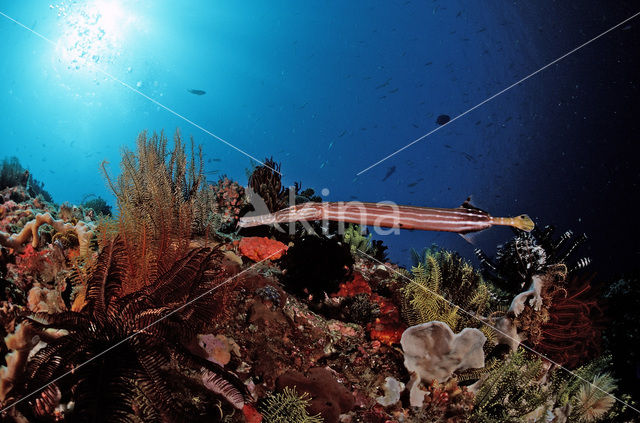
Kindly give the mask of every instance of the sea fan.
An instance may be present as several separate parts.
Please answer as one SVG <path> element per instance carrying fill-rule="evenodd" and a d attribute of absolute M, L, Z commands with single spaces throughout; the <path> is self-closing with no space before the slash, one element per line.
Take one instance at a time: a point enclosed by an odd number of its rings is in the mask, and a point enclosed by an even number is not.
<path fill-rule="evenodd" d="M 224 274 L 218 266 L 218 252 L 207 248 L 195 249 L 174 264 L 170 270 L 159 277 L 156 284 L 122 297 L 122 288 L 126 278 L 126 251 L 121 238 L 116 238 L 101 251 L 86 289 L 86 304 L 81 311 L 38 316 L 38 320 L 30 319 L 31 324 L 42 329 L 48 328 L 63 329 L 69 333 L 57 339 L 35 353 L 27 364 L 24 384 L 16 387 L 14 398 L 19 398 L 48 384 L 61 392 L 60 404 L 74 402 L 69 419 L 83 421 L 129 421 L 136 418 L 146 421 L 174 421 L 188 418 L 198 420 L 213 412 L 216 396 L 221 396 L 237 409 L 242 407 L 246 393 L 244 385 L 236 376 L 215 363 L 194 355 L 184 347 L 216 314 L 219 297 L 209 293 Z M 17 405 L 24 414 L 33 419 L 46 418 L 34 408 L 46 390 Z"/>

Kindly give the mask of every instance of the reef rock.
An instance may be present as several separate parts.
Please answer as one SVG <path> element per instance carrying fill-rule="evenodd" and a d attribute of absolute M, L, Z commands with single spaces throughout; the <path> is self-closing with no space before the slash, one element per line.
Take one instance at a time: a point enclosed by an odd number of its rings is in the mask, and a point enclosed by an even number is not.
<path fill-rule="evenodd" d="M 440 382 L 446 382 L 456 370 L 484 367 L 484 357 L 483 346 L 487 340 L 480 330 L 473 328 L 465 328 L 456 336 L 447 324 L 437 321 L 433 321 L 410 327 L 403 333 L 400 341 L 404 352 L 404 365 L 411 374 L 411 378 L 407 386 L 410 392 L 410 402 L 412 406 L 422 407 L 425 393 L 419 387 L 421 381 L 429 384 L 436 380 Z"/>

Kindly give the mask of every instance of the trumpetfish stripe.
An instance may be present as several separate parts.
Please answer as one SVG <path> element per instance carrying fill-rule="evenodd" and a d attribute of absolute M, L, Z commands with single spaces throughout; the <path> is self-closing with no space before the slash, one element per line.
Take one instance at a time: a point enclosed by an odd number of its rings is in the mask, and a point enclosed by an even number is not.
<path fill-rule="evenodd" d="M 492 217 L 486 212 L 472 206 L 467 199 L 460 207 L 453 209 L 410 206 L 404 206 L 386 203 L 342 202 L 306 203 L 294 206 L 266 215 L 241 217 L 238 224 L 242 228 L 263 225 L 301 221 L 328 220 L 383 227 L 464 233 L 475 232 L 497 225 L 511 226 L 526 231 L 531 231 L 535 225 L 527 215 L 522 215 L 514 217 Z"/>

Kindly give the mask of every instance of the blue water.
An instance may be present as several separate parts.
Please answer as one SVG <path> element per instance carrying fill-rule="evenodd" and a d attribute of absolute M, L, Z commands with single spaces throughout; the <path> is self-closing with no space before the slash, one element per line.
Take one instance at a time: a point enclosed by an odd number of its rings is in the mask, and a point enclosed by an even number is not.
<path fill-rule="evenodd" d="M 115 203 L 98 166 L 105 159 L 116 174 L 122 145 L 132 148 L 139 131 L 164 131 L 171 136 L 178 127 L 183 136 L 203 145 L 207 170 L 214 182 L 218 171 L 246 184 L 250 158 L 191 124 L 185 118 L 257 159 L 273 156 L 282 163 L 285 184 L 300 180 L 304 186 L 326 191 L 325 200 L 391 201 L 402 204 L 455 208 L 471 194 L 476 204 L 496 215 L 530 214 L 538 224 L 588 233 L 592 243 L 584 250 L 598 270 L 628 270 L 639 257 L 637 219 L 628 204 L 637 200 L 639 178 L 633 142 L 638 142 L 640 18 L 635 18 L 364 173 L 355 174 L 434 129 L 438 115 L 457 116 L 637 12 L 640 2 L 471 1 L 317 2 L 150 1 L 26 2 L 0 0 L 0 11 L 50 40 L 46 40 L 0 15 L 0 136 L 3 156 L 16 156 L 59 202 L 80 203 L 87 194 L 99 195 Z M 438 244 L 470 256 L 474 246 L 450 233 L 404 232 L 383 237 L 393 261 L 408 264 L 408 249 Z M 476 242 L 491 254 L 497 242 L 510 238 L 510 230 L 498 228 L 485 232 Z M 205 95 L 190 94 L 189 89 L 206 91 Z"/>

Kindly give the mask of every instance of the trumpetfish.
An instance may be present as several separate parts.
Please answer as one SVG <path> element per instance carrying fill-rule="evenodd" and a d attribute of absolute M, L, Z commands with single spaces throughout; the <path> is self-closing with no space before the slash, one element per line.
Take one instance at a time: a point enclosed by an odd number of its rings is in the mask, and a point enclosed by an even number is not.
<path fill-rule="evenodd" d="M 262 215 L 240 217 L 238 227 L 246 227 L 302 221 L 326 220 L 390 228 L 412 229 L 432 231 L 444 231 L 464 234 L 480 231 L 496 225 L 509 226 L 528 232 L 534 228 L 534 222 L 525 214 L 513 217 L 493 217 L 486 212 L 471 205 L 469 199 L 457 208 L 438 208 L 396 205 L 387 203 L 345 202 L 308 202 L 283 209 L 274 213 Z"/>

